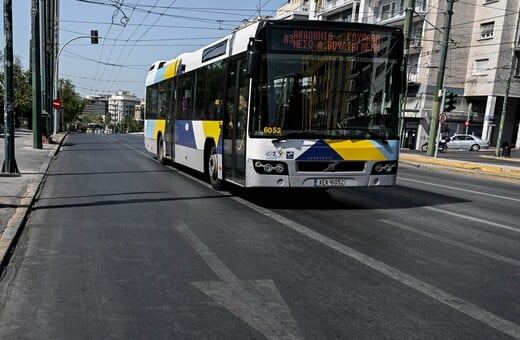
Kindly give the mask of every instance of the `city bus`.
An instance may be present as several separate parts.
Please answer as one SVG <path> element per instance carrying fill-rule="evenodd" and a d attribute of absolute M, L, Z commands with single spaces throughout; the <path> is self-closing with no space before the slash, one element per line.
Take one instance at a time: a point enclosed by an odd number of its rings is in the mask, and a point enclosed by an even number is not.
<path fill-rule="evenodd" d="M 399 153 L 398 123 L 401 91 L 403 86 L 403 32 L 393 27 L 347 22 L 275 20 L 263 19 L 244 25 L 222 38 L 196 51 L 179 55 L 173 59 L 156 61 L 150 68 L 146 80 L 144 145 L 161 163 L 168 162 L 201 172 L 214 189 L 220 190 L 226 182 L 245 188 L 321 188 L 391 186 L 396 184 Z"/>

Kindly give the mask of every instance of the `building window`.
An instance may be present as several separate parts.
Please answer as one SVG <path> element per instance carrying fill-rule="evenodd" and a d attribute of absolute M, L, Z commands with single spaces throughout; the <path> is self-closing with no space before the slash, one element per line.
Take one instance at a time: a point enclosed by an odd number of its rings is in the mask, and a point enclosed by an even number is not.
<path fill-rule="evenodd" d="M 520 77 L 520 59 L 518 55 L 515 57 L 514 66 L 514 77 Z"/>
<path fill-rule="evenodd" d="M 420 47 L 422 44 L 422 37 L 423 25 L 424 24 L 420 23 L 418 24 L 414 24 L 413 28 L 412 26 L 411 37 L 410 46 L 413 47 Z"/>
<path fill-rule="evenodd" d="M 346 10 L 332 15 L 328 17 L 327 16 L 327 20 L 345 22 L 352 22 L 353 20 L 353 15 L 352 8 L 350 8 Z"/>
<path fill-rule="evenodd" d="M 481 24 L 480 29 L 480 38 L 483 39 L 488 39 L 493 37 L 494 26 L 494 22 L 487 22 L 489 23 L 485 23 Z"/>
<path fill-rule="evenodd" d="M 380 20 L 384 20 L 401 14 L 405 8 L 404 4 L 404 0 L 398 0 L 400 1 L 391 2 L 380 6 Z"/>
<path fill-rule="evenodd" d="M 474 63 L 473 72 L 472 74 L 475 75 L 487 75 L 488 73 L 489 63 L 489 59 L 487 58 L 485 59 L 476 59 Z"/>

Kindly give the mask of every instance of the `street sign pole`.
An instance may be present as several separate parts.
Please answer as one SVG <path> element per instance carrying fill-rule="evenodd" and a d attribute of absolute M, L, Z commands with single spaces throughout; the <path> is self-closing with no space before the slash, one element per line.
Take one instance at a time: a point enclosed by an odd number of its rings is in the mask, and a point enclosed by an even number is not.
<path fill-rule="evenodd" d="M 469 122 L 470 118 L 470 114 L 472 110 L 472 104 L 471 102 L 468 106 L 467 118 L 465 124 L 465 134 L 468 134 Z"/>
<path fill-rule="evenodd" d="M 438 125 L 436 133 L 436 141 L 434 145 L 435 149 L 434 156 L 434 158 L 437 158 L 438 154 L 438 148 L 440 141 L 441 120 L 442 119 L 439 119 Z M 442 93 L 441 102 L 444 105 L 446 93 L 446 89 L 442 89 Z M 443 112 L 439 115 L 444 117 L 445 112 Z"/>

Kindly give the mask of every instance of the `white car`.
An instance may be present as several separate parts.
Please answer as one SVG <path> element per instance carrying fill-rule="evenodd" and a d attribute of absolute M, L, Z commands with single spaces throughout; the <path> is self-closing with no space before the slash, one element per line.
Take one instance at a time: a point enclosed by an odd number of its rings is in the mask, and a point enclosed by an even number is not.
<path fill-rule="evenodd" d="M 464 134 L 459 135 L 455 135 L 451 137 L 447 144 L 448 149 L 463 149 L 473 151 L 477 151 L 481 149 L 489 149 L 489 144 L 487 141 L 472 135 Z"/>

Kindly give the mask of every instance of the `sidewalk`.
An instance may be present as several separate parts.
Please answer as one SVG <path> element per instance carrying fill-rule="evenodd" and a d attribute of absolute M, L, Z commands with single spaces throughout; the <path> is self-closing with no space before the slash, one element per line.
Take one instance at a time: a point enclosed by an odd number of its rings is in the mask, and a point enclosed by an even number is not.
<path fill-rule="evenodd" d="M 479 151 L 477 160 L 468 161 L 459 159 L 450 159 L 443 157 L 445 154 L 439 154 L 438 157 L 431 157 L 424 154 L 400 152 L 400 164 L 407 164 L 412 166 L 452 172 L 468 175 L 490 178 L 515 183 L 520 183 L 520 150 L 513 150 L 510 158 L 496 157 L 494 148 L 492 149 Z"/>
<path fill-rule="evenodd" d="M 65 134 L 57 134 L 52 136 L 52 143 L 42 143 L 42 149 L 37 149 L 33 148 L 33 135 L 31 130 L 21 129 L 16 129 L 14 141 L 15 151 L 14 157 L 20 174 L 0 173 L 0 262 L 3 267 L 4 260 L 9 252 L 13 241 L 17 236 L 33 203 L 35 197 L 38 191 L 51 160 L 58 151 Z M 2 165 L 5 158 L 5 140 L 2 130 L 0 133 L 0 161 Z"/>

